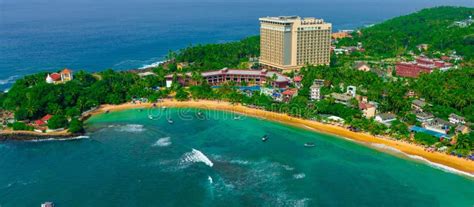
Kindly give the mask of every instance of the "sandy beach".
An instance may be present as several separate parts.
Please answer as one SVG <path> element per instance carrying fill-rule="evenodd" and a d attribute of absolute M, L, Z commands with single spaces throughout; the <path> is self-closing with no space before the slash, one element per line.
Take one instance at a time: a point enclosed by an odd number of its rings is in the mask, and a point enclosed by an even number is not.
<path fill-rule="evenodd" d="M 248 107 L 237 104 L 234 105 L 227 102 L 209 101 L 205 100 L 180 102 L 172 100 L 165 100 L 156 104 L 157 107 L 163 107 L 161 106 L 183 108 L 196 108 L 212 110 L 220 110 L 243 114 L 250 116 L 261 118 L 315 131 L 328 134 L 346 138 L 353 140 L 372 148 L 398 155 L 403 155 L 400 153 L 392 153 L 395 151 L 389 149 L 392 148 L 409 155 L 423 158 L 433 163 L 437 163 L 469 174 L 471 177 L 474 176 L 474 162 L 439 152 L 427 152 L 423 147 L 413 144 L 387 138 L 376 137 L 366 133 L 357 132 L 353 132 L 343 127 L 323 123 L 289 116 L 285 114 L 276 113 Z M 119 105 L 104 105 L 89 114 L 92 115 L 103 113 L 137 108 L 148 108 L 153 107 L 153 104 L 148 103 L 136 104 L 128 103 Z"/>

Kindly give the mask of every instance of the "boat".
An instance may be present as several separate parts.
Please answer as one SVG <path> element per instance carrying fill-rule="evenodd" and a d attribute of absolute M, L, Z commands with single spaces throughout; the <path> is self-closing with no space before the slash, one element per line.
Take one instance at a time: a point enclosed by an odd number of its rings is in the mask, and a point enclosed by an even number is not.
<path fill-rule="evenodd" d="M 266 142 L 268 140 L 268 136 L 266 135 L 265 135 L 261 138 L 262 142 Z"/>
<path fill-rule="evenodd" d="M 162 106 L 162 109 L 167 109 L 167 107 L 166 106 Z"/>
<path fill-rule="evenodd" d="M 152 115 L 148 115 L 148 117 L 151 121 L 152 120 L 154 119 Z"/>
<path fill-rule="evenodd" d="M 46 202 L 42 204 L 41 203 L 41 207 L 54 207 L 55 206 L 53 202 Z"/>
<path fill-rule="evenodd" d="M 241 118 L 241 116 L 236 116 L 232 119 L 236 120 L 240 120 Z"/>
<path fill-rule="evenodd" d="M 202 117 L 204 117 L 204 113 L 200 111 L 197 113 L 197 116 L 201 118 Z"/>
<path fill-rule="evenodd" d="M 315 147 L 315 143 L 311 142 L 308 142 L 303 145 L 306 147 Z"/>
<path fill-rule="evenodd" d="M 174 122 L 171 118 L 167 120 L 169 124 L 173 124 Z"/>

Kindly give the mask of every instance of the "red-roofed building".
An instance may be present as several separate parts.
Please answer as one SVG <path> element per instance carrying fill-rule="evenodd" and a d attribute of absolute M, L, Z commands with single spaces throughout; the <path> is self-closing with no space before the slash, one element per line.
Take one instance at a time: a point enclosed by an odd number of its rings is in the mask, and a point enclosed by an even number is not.
<path fill-rule="evenodd" d="M 376 107 L 372 104 L 365 102 L 360 102 L 359 104 L 359 108 L 363 113 L 363 115 L 367 118 L 371 118 L 375 116 L 376 111 Z"/>
<path fill-rule="evenodd" d="M 302 84 L 301 85 L 302 77 L 303 76 L 295 76 L 293 79 L 294 83 L 297 88 L 301 88 Z"/>
<path fill-rule="evenodd" d="M 36 120 L 35 123 L 35 125 L 39 126 L 43 126 L 47 124 L 43 121 L 41 120 Z"/>
<path fill-rule="evenodd" d="M 46 82 L 52 84 L 63 83 L 69 81 L 73 79 L 73 75 L 71 70 L 67 69 L 63 69 L 60 73 L 56 73 L 48 74 L 46 78 Z"/>
<path fill-rule="evenodd" d="M 396 64 L 396 72 L 398 76 L 405 77 L 417 78 L 422 73 L 431 73 L 433 70 L 438 69 L 447 69 L 452 66 L 450 63 L 447 63 L 443 61 L 437 60 L 433 60 L 428 58 L 422 57 L 418 57 L 415 61 L 411 62 L 400 62 Z"/>
<path fill-rule="evenodd" d="M 42 121 L 46 123 L 52 118 L 52 115 L 49 114 L 45 115 L 42 119 L 41 117 L 41 121 Z"/>
<path fill-rule="evenodd" d="M 290 88 L 282 92 L 283 97 L 283 101 L 287 102 L 290 101 L 290 100 L 298 95 L 298 90 L 294 88 Z"/>

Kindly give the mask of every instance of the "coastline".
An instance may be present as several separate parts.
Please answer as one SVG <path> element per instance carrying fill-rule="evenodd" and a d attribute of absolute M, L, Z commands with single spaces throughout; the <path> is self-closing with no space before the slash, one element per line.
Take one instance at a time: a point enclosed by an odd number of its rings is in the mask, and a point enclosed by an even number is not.
<path fill-rule="evenodd" d="M 43 140 L 67 140 L 76 138 L 76 137 L 84 135 L 83 133 L 78 133 L 74 134 L 69 132 L 66 130 L 54 132 L 43 133 L 32 131 L 20 131 L 4 130 L 0 132 L 0 141 L 7 141 L 11 140 L 22 141 Z"/>
<path fill-rule="evenodd" d="M 428 152 L 421 146 L 393 139 L 377 137 L 366 133 L 351 131 L 343 127 L 327 124 L 315 121 L 292 117 L 286 114 L 277 113 L 248 107 L 238 104 L 234 105 L 228 102 L 203 100 L 193 101 L 193 100 L 181 102 L 173 100 L 165 100 L 156 104 L 156 107 L 189 108 L 197 108 L 202 109 L 226 111 L 274 121 L 288 125 L 310 130 L 343 138 L 355 141 L 368 147 L 381 151 L 393 154 L 394 151 L 399 152 L 414 160 L 432 162 L 432 166 L 440 168 L 451 168 L 467 176 L 474 177 L 474 162 L 439 152 Z M 101 113 L 140 108 L 151 108 L 155 106 L 150 103 L 135 104 L 129 103 L 118 105 L 104 105 L 86 115 L 90 117 Z"/>

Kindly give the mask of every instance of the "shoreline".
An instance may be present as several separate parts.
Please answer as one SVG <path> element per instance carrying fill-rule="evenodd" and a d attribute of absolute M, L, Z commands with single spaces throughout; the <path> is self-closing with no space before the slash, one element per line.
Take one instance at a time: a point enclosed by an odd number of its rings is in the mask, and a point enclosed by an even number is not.
<path fill-rule="evenodd" d="M 378 137 L 362 132 L 353 132 L 343 127 L 290 116 L 286 114 L 277 113 L 254 108 L 247 107 L 240 104 L 232 104 L 228 102 L 203 100 L 193 101 L 193 100 L 181 102 L 166 99 L 162 102 L 156 103 L 156 107 L 187 108 L 196 108 L 200 109 L 224 111 L 247 115 L 252 117 L 261 118 L 300 128 L 330 135 L 335 136 L 359 143 L 376 150 L 391 154 L 397 153 L 413 160 L 424 161 L 433 167 L 440 168 L 443 170 L 458 171 L 458 174 L 463 174 L 467 176 L 474 177 L 474 162 L 439 152 L 428 152 L 421 146 L 385 137 L 384 138 Z M 104 105 L 86 115 L 89 117 L 108 112 L 120 111 L 124 110 L 142 108 L 152 108 L 155 106 L 151 103 L 147 103 L 137 104 L 128 103 L 119 105 Z"/>
<path fill-rule="evenodd" d="M 53 132 L 42 133 L 33 131 L 19 131 L 5 130 L 0 132 L 0 142 L 3 141 L 24 141 L 45 140 L 64 140 L 73 139 L 79 136 L 83 136 L 85 134 L 83 133 L 78 133 L 74 134 L 69 132 L 66 130 L 61 131 Z"/>

